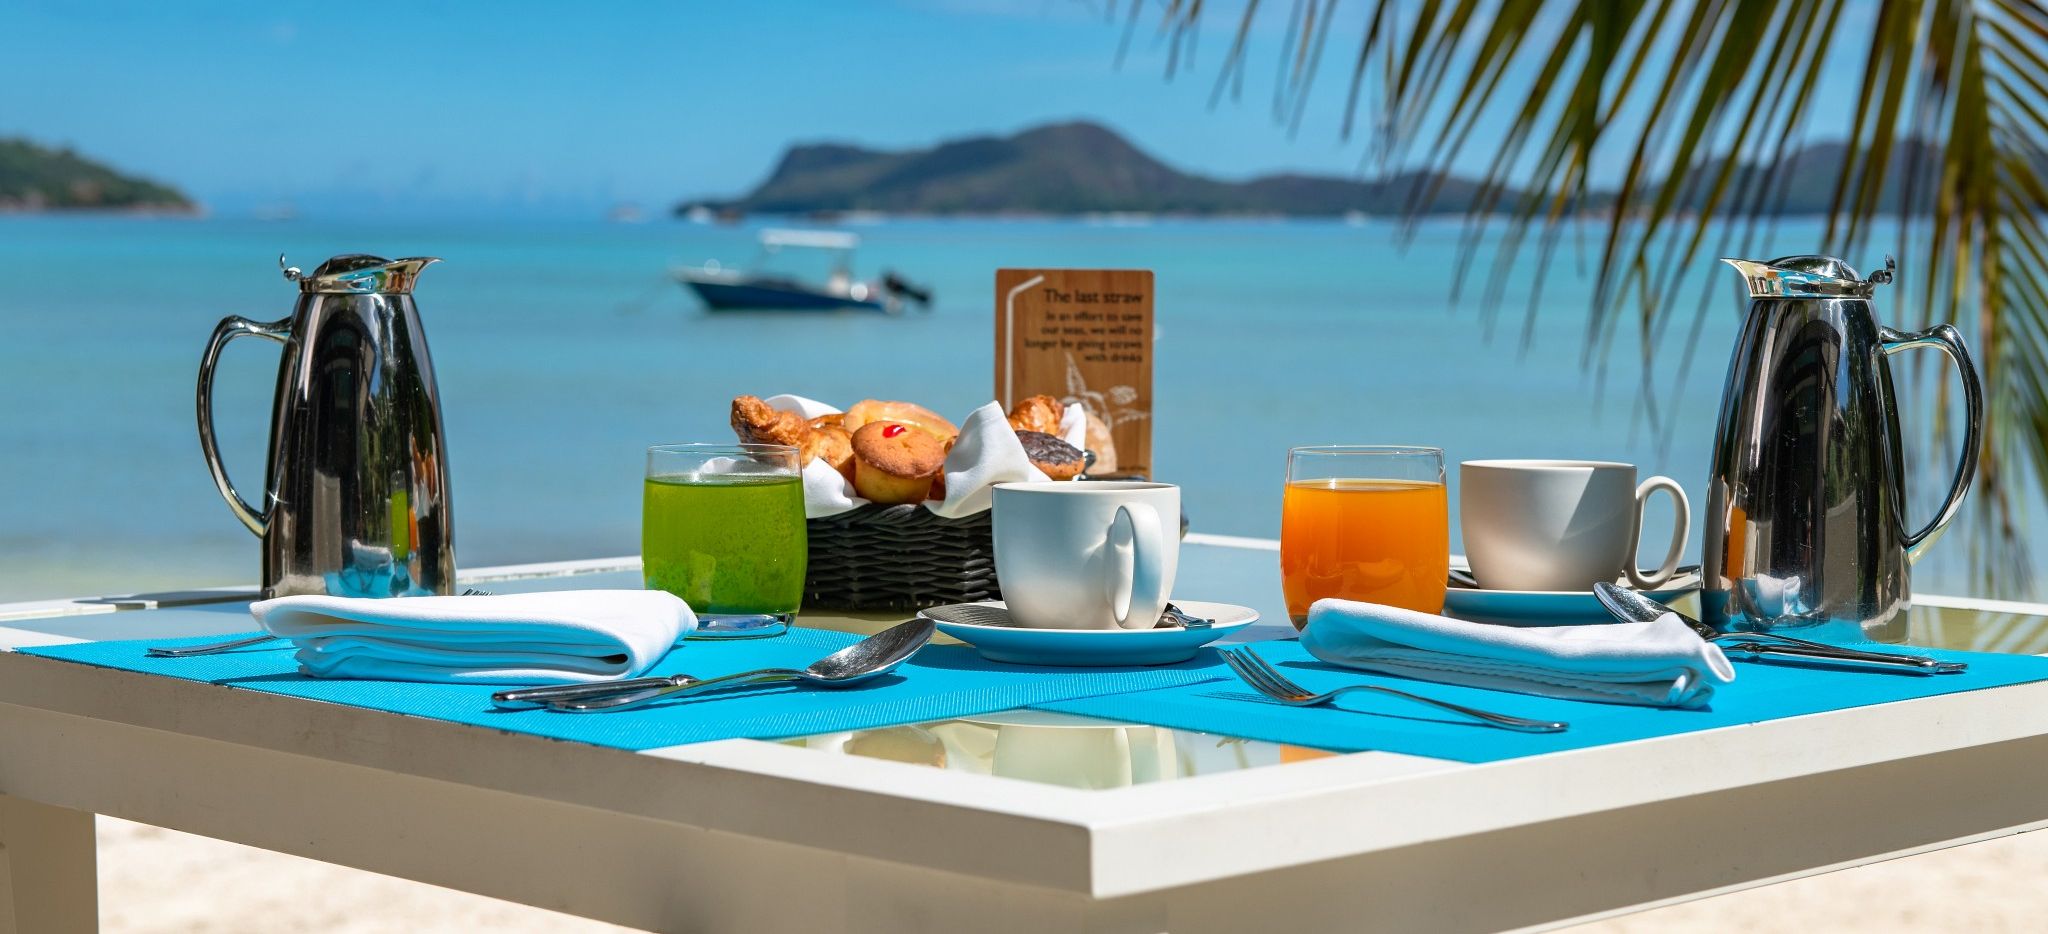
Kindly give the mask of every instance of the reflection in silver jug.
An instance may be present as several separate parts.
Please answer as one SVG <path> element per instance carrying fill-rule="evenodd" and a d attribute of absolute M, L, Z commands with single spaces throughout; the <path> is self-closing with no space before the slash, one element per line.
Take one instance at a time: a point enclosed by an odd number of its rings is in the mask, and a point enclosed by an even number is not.
<path fill-rule="evenodd" d="M 363 255 L 334 256 L 308 276 L 288 267 L 284 276 L 299 285 L 300 297 L 290 318 L 264 323 L 231 316 L 219 324 L 203 356 L 196 389 L 200 442 L 217 487 L 233 513 L 262 540 L 262 592 L 265 597 L 305 594 L 377 597 L 452 593 L 455 579 L 445 442 L 431 359 L 411 291 L 419 273 L 433 258 L 387 260 Z M 250 504 L 231 483 L 218 453 L 212 422 L 212 380 L 219 355 L 228 340 L 245 336 L 264 337 L 284 344 L 276 386 L 263 505 Z"/>
<path fill-rule="evenodd" d="M 1725 260 L 1744 274 L 1752 300 L 1728 372 L 1715 440 L 1705 520 L 1703 618 L 1721 630 L 1827 625 L 1850 637 L 1903 642 L 1910 599 L 1910 567 L 1956 515 L 1975 472 L 1982 416 L 1981 389 L 1957 329 L 1945 323 L 1915 334 L 1879 326 L 1869 303 L 1875 286 L 1892 280 L 1892 265 L 1866 280 L 1832 257 L 1798 256 L 1763 262 Z M 1904 459 L 1888 356 L 1915 347 L 1939 348 L 1953 359 L 1962 377 L 1967 416 L 1963 450 L 1944 504 L 1928 525 L 1909 533 L 1905 515 Z"/>

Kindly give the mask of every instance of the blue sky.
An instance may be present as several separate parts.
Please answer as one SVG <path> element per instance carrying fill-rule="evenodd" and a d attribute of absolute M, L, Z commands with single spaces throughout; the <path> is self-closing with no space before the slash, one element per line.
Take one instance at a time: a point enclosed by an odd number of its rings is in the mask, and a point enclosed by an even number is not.
<path fill-rule="evenodd" d="M 594 216 L 619 201 L 660 208 L 682 197 L 736 193 L 758 181 L 789 141 L 831 139 L 880 146 L 911 146 L 976 132 L 1008 132 L 1047 120 L 1086 117 L 1112 124 L 1151 152 L 1182 168 L 1232 178 L 1288 168 L 1340 175 L 1358 170 L 1361 148 L 1338 139 L 1344 75 L 1357 30 L 1339 25 L 1303 132 L 1293 140 L 1270 117 L 1270 99 L 1288 3 L 1267 3 L 1242 102 L 1208 108 L 1210 84 L 1241 5 L 1217 2 L 1190 77 L 1164 82 L 1165 49 L 1152 40 L 1150 11 L 1121 71 L 1113 67 L 1122 27 L 1104 22 L 1101 0 L 850 0 L 666 3 L 47 3 L 0 0 L 0 133 L 56 142 L 181 186 L 226 215 L 285 200 L 321 213 Z"/>

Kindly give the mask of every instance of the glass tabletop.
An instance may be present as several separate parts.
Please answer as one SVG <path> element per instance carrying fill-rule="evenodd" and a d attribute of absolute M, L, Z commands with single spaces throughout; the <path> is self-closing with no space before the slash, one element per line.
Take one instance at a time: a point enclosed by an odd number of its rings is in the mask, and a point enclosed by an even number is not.
<path fill-rule="evenodd" d="M 1082 789 L 1109 789 L 1335 756 L 1322 750 L 1191 731 L 1129 724 L 1045 711 L 1021 710 L 920 724 L 820 735 L 780 741 L 786 745 L 838 755 L 861 756 L 941 769 L 1019 779 Z"/>
<path fill-rule="evenodd" d="M 861 756 L 941 769 L 1007 777 L 1083 789 L 1116 788 L 1335 756 L 1339 753 L 1208 733 L 1138 725 L 1043 711 L 1021 710 L 976 717 L 782 740 L 785 745 L 836 755 Z M 2048 617 L 2022 604 L 2016 609 L 1921 606 L 1910 609 L 1911 644 L 1973 651 L 2048 654 Z"/>

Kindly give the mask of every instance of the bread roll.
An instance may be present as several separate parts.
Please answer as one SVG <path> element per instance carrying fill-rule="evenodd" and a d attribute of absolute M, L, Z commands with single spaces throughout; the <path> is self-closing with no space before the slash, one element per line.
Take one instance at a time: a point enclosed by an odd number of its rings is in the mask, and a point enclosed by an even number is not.
<path fill-rule="evenodd" d="M 1064 411 L 1056 399 L 1049 395 L 1040 394 L 1029 397 L 1017 403 L 1010 411 L 1008 420 L 1013 429 L 1021 432 L 1025 431 L 1038 432 L 1056 436 L 1060 435 L 1061 422 Z"/>
<path fill-rule="evenodd" d="M 1099 477 L 1116 474 L 1119 468 L 1116 448 L 1109 426 L 1092 412 L 1087 417 L 1085 448 L 1095 454 L 1095 461 L 1090 470 L 1090 475 Z"/>

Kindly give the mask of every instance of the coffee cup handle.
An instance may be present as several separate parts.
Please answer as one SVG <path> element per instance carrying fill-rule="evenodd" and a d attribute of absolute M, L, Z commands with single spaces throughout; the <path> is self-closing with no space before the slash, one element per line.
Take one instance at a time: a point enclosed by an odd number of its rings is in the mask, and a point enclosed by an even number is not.
<path fill-rule="evenodd" d="M 1635 490 L 1636 520 L 1630 539 L 1633 546 L 1640 534 L 1643 515 L 1649 496 L 1661 489 L 1670 493 L 1675 509 L 1675 519 L 1672 536 L 1667 554 L 1661 566 L 1655 573 L 1646 575 L 1637 568 L 1637 556 L 1632 551 L 1630 559 L 1624 569 L 1629 580 L 1637 589 L 1646 590 L 1660 586 L 1672 577 L 1681 559 L 1683 549 L 1690 532 L 1690 510 L 1689 501 L 1683 489 L 1676 481 L 1664 476 L 1654 476 L 1643 481 Z"/>
<path fill-rule="evenodd" d="M 1159 513 L 1149 504 L 1133 502 L 1120 505 L 1107 533 L 1106 544 L 1112 559 L 1105 564 L 1108 576 L 1105 582 L 1116 623 L 1121 629 L 1150 629 L 1157 625 L 1158 619 L 1132 618 L 1134 608 L 1161 605 L 1165 602 L 1164 542 Z"/>

